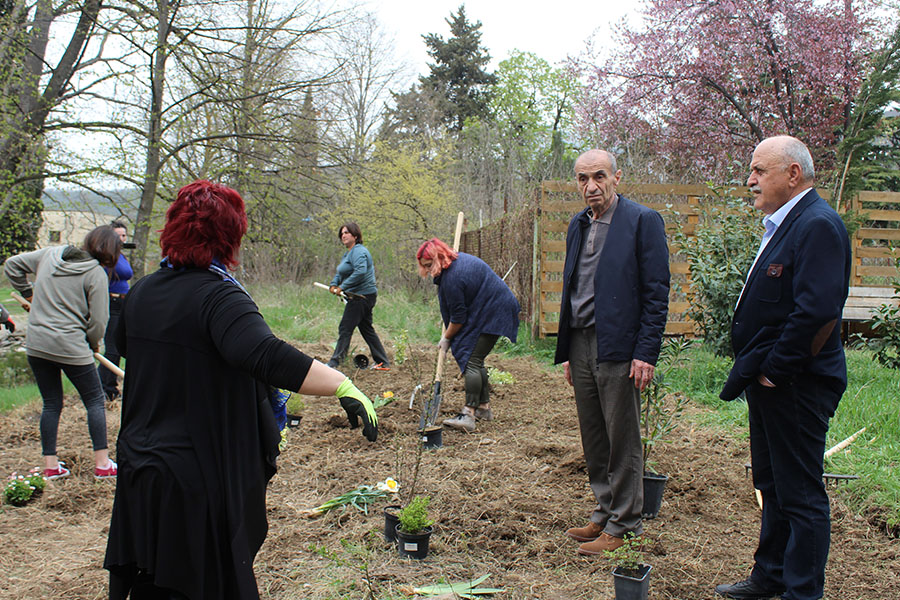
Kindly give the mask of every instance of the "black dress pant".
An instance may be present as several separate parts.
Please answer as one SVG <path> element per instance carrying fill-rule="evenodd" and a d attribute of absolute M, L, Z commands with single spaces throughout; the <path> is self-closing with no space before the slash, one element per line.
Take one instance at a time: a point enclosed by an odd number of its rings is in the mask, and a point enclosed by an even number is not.
<path fill-rule="evenodd" d="M 345 357 L 349 348 L 353 332 L 357 327 L 370 350 L 374 364 L 382 363 L 388 367 L 389 361 L 386 352 L 373 326 L 372 312 L 377 300 L 377 293 L 361 296 L 356 296 L 347 301 L 339 327 L 339 337 L 332 357 L 329 362 L 329 366 L 337 366 Z"/>
<path fill-rule="evenodd" d="M 837 379 L 801 374 L 792 383 L 770 389 L 755 382 L 747 388 L 753 481 L 764 497 L 760 537 L 751 578 L 771 590 L 785 590 L 781 597 L 787 600 L 816 600 L 823 597 L 825 567 L 830 543 L 830 507 L 823 481 L 823 458 L 829 421 L 835 411 L 845 386 Z"/>
<path fill-rule="evenodd" d="M 115 333 L 118 325 L 123 299 L 111 296 L 109 306 L 109 319 L 104 338 L 104 356 L 114 364 L 118 366 L 121 358 L 115 343 Z M 119 396 L 118 382 L 117 375 L 102 365 L 98 365 L 98 372 L 103 390 L 107 398 L 113 399 Z"/>

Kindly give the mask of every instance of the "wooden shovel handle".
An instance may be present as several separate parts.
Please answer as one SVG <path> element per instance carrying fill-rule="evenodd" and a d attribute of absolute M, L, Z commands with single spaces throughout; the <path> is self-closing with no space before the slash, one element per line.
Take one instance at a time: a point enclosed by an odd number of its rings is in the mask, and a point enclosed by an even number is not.
<path fill-rule="evenodd" d="M 30 312 L 31 303 L 19 294 L 13 291 L 10 295 L 15 300 L 21 305 L 23 309 Z"/>
<path fill-rule="evenodd" d="M 106 368 L 118 376 L 124 378 L 125 374 L 124 370 L 123 370 L 116 365 L 110 361 L 104 356 L 98 352 L 94 352 L 94 357 Z"/>
<path fill-rule="evenodd" d="M 464 224 L 464 214 L 461 210 L 458 214 L 453 244 L 453 250 L 458 251 L 461 240 L 462 231 Z M 446 354 L 445 350 L 441 348 L 438 354 L 435 378 L 436 382 L 441 381 L 443 366 Z M 447 326 L 442 323 L 442 338 L 446 334 Z"/>

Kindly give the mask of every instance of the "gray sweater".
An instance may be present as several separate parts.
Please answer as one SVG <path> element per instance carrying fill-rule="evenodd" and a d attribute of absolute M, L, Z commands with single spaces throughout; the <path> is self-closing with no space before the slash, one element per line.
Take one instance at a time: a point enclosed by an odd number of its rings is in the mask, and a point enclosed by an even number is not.
<path fill-rule="evenodd" d="M 5 263 L 4 270 L 13 287 L 25 297 L 33 295 L 26 334 L 26 355 L 70 365 L 87 365 L 93 363 L 93 348 L 97 348 L 104 335 L 109 315 L 108 276 L 98 262 L 83 250 L 70 246 L 58 246 L 21 254 L 8 258 Z M 29 283 L 27 275 L 32 275 L 33 283 Z"/>

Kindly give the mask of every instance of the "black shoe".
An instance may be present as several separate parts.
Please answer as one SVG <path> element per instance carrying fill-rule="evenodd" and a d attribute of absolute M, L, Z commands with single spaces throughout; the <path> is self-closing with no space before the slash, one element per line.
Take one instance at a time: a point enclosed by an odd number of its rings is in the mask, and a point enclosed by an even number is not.
<path fill-rule="evenodd" d="M 733 584 L 720 584 L 715 587 L 715 594 L 729 598 L 740 600 L 768 600 L 779 597 L 783 590 L 772 590 L 764 587 L 750 578 L 744 580 Z"/>

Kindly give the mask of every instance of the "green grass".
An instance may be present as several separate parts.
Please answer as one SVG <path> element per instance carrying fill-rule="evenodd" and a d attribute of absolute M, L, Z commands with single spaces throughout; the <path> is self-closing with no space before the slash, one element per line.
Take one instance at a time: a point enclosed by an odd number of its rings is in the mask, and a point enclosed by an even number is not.
<path fill-rule="evenodd" d="M 835 454 L 825 464 L 826 472 L 850 475 L 859 475 L 860 479 L 841 486 L 837 489 L 859 513 L 874 510 L 880 512 L 891 527 L 900 525 L 900 397 L 900 372 L 880 366 L 875 362 L 871 352 L 864 350 L 847 350 L 848 370 L 848 387 L 830 424 L 826 446 L 831 447 L 866 426 L 866 431 L 846 451 Z M 731 365 L 731 360 L 715 356 L 700 345 L 689 350 L 683 366 L 670 372 L 670 383 L 673 389 L 683 392 L 694 401 L 713 410 L 698 417 L 703 424 L 727 427 L 735 436 L 748 437 L 746 402 L 738 401 L 726 403 L 717 398 Z"/>
<path fill-rule="evenodd" d="M 308 285 L 279 284 L 261 287 L 251 286 L 249 290 L 273 332 L 287 341 L 298 343 L 313 343 L 325 340 L 332 342 L 337 338 L 337 329 L 344 307 L 338 298 L 324 290 Z M 380 292 L 373 314 L 374 326 L 389 339 L 397 340 L 405 329 L 411 343 L 437 343 L 440 337 L 440 315 L 435 296 L 422 297 L 402 291 Z"/>

